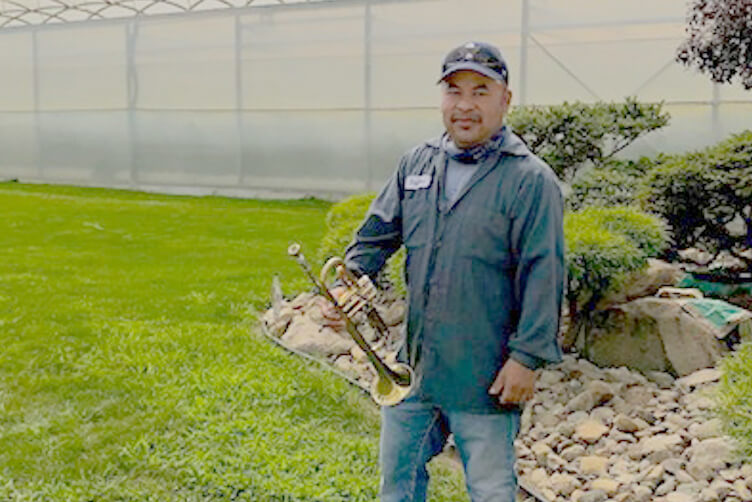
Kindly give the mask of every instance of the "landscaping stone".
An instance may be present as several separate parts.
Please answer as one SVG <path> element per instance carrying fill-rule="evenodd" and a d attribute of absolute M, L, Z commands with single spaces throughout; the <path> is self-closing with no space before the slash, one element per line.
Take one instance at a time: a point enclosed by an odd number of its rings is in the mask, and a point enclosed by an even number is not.
<path fill-rule="evenodd" d="M 580 423 L 575 430 L 575 437 L 587 443 L 593 443 L 597 441 L 610 430 L 597 420 L 587 419 Z"/>
<path fill-rule="evenodd" d="M 672 371 L 683 377 L 700 369 L 712 367 L 720 358 L 725 348 L 708 326 L 700 322 L 683 309 L 680 301 L 664 298 L 646 297 L 612 307 L 605 312 L 606 317 L 601 326 L 594 329 L 590 336 L 590 344 L 587 351 L 590 359 L 601 366 L 627 366 L 644 372 L 655 371 L 663 372 Z"/>
<path fill-rule="evenodd" d="M 704 368 L 675 379 L 669 373 L 654 371 L 644 375 L 622 366 L 601 368 L 586 360 L 566 354 L 562 363 L 539 370 L 534 398 L 526 405 L 522 415 L 520 433 L 515 443 L 518 454 L 518 476 L 554 502 L 752 502 L 752 466 L 738 462 L 733 456 L 734 443 L 723 435 L 720 421 L 711 415 L 715 404 L 710 390 L 717 384 L 719 372 L 712 368 Z M 313 295 L 306 294 L 277 306 L 276 317 L 267 311 L 263 318 L 267 331 L 281 343 L 323 359 L 367 388 L 374 374 L 363 351 L 352 342 L 347 333 L 320 326 L 320 310 Z M 387 361 L 393 361 L 399 341 L 400 325 L 394 325 L 386 338 L 369 331 L 379 354 Z M 287 325 L 283 333 L 278 333 L 279 325 Z"/>

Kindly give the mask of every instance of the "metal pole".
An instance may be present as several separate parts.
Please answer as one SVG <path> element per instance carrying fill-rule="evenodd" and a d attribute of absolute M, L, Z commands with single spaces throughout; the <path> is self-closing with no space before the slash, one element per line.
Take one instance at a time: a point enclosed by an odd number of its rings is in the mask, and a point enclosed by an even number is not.
<path fill-rule="evenodd" d="M 135 49 L 138 30 L 138 19 L 137 18 L 126 24 L 126 69 L 127 91 L 127 109 L 129 140 L 130 160 L 129 183 L 133 189 L 138 185 L 137 130 L 135 111 L 138 99 L 138 90 L 137 71 L 135 61 Z"/>
<path fill-rule="evenodd" d="M 42 135 L 40 105 L 40 85 L 39 62 L 39 52 L 38 29 L 34 28 L 31 33 L 32 37 L 32 61 L 33 83 L 33 97 L 34 119 L 35 145 L 35 165 L 37 176 L 41 182 L 44 177 L 44 172 L 42 158 Z"/>
<path fill-rule="evenodd" d="M 242 186 L 244 182 L 244 166 L 245 162 L 244 147 L 244 137 L 243 102 L 242 49 L 243 38 L 242 33 L 242 23 L 239 15 L 235 15 L 235 60 L 236 114 L 237 149 L 238 177 L 238 185 Z"/>
<path fill-rule="evenodd" d="M 522 0 L 522 8 L 521 31 L 520 35 L 521 39 L 520 52 L 519 79 L 519 90 L 518 88 L 519 103 L 522 107 L 527 104 L 527 88 L 528 54 L 528 46 L 530 30 L 529 23 L 529 0 Z"/>
<path fill-rule="evenodd" d="M 373 181 L 372 164 L 372 106 L 371 97 L 372 49 L 372 30 L 371 7 L 370 0 L 365 0 L 364 25 L 364 126 L 365 148 L 366 170 L 366 180 L 365 187 L 366 191 L 372 190 Z"/>

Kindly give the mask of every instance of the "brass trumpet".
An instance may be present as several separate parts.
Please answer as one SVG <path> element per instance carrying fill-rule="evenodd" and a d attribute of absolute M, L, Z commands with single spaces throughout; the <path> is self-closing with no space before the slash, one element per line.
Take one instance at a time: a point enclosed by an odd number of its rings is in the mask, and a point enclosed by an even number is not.
<path fill-rule="evenodd" d="M 366 274 L 357 279 L 345 266 L 341 258 L 331 258 L 322 268 L 319 278 L 316 278 L 301 251 L 301 247 L 297 242 L 288 246 L 288 255 L 295 259 L 320 292 L 334 307 L 344 321 L 347 331 L 358 346 L 363 350 L 376 372 L 376 378 L 371 382 L 370 392 L 372 399 L 381 406 L 392 406 L 402 401 L 410 393 L 414 380 L 414 374 L 409 365 L 398 363 L 393 369 L 386 365 L 365 340 L 351 318 L 359 312 L 364 312 L 370 325 L 383 336 L 387 335 L 388 329 L 372 303 L 376 295 L 376 288 Z M 346 291 L 336 300 L 327 286 L 327 279 L 333 270 L 342 283 Z"/>

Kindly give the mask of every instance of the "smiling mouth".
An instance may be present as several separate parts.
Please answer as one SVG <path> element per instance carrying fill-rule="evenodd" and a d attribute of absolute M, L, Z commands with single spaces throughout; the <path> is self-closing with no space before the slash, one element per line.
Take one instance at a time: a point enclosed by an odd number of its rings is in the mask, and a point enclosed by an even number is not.
<path fill-rule="evenodd" d="M 477 122 L 473 119 L 467 118 L 463 118 L 459 119 L 454 119 L 453 122 L 457 125 L 465 128 L 470 127 L 476 123 Z"/>

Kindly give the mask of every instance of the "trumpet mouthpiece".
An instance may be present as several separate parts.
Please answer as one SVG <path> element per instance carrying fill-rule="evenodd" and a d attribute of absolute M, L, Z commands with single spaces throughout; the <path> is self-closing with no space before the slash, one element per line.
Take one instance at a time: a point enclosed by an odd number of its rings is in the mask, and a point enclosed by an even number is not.
<path fill-rule="evenodd" d="M 289 245 L 287 252 L 291 257 L 295 257 L 299 256 L 301 248 L 301 247 L 299 243 L 293 243 Z"/>

